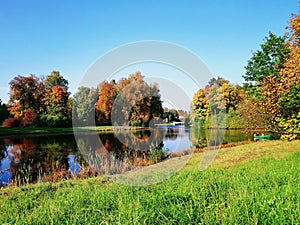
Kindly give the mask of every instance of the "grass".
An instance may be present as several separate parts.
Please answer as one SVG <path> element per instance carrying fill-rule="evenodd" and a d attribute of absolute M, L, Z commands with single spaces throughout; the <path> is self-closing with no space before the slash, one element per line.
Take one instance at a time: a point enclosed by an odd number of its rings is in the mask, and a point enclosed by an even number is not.
<path fill-rule="evenodd" d="M 63 128 L 57 128 L 37 127 L 14 127 L 10 128 L 4 127 L 0 127 L 0 136 L 18 135 L 39 134 L 52 134 L 69 133 L 73 133 L 73 129 L 73 127 Z M 127 130 L 134 130 L 143 128 L 141 127 L 120 126 L 119 127 L 115 126 L 114 126 L 89 126 L 85 127 L 78 127 L 74 128 L 75 129 L 81 131 L 90 131 L 105 132 L 112 131 L 112 129 Z"/>
<path fill-rule="evenodd" d="M 128 186 L 112 182 L 107 179 L 99 177 L 80 180 L 76 179 L 55 183 L 38 184 L 0 190 L 0 224 L 215 224 L 219 223 L 226 224 L 300 224 L 300 141 L 288 142 L 276 141 L 258 142 L 220 150 L 213 164 L 203 172 L 198 169 L 204 153 L 197 153 L 193 155 L 186 165 L 180 172 L 160 183 L 149 186 Z M 157 168 L 164 168 L 164 164 L 156 164 Z"/>

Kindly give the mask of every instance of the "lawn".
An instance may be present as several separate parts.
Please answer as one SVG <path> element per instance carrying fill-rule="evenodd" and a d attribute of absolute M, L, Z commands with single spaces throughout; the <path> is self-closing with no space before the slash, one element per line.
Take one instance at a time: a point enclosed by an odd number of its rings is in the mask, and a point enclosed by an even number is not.
<path fill-rule="evenodd" d="M 199 165 L 204 153 L 195 153 L 185 167 L 178 173 L 172 177 L 158 184 L 147 186 L 128 186 L 112 182 L 105 178 L 98 177 L 81 180 L 77 179 L 53 183 L 38 184 L 0 190 L 1 201 L 0 206 L 0 224 L 214 224 L 218 223 L 229 224 L 300 224 L 300 141 L 289 142 L 277 141 L 252 143 L 220 150 L 213 164 L 207 169 L 199 172 Z"/>

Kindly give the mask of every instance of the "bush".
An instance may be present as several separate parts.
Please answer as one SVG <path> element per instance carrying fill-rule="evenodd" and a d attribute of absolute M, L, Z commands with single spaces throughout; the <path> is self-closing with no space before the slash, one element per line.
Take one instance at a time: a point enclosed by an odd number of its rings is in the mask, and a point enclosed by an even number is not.
<path fill-rule="evenodd" d="M 19 127 L 23 126 L 23 123 L 21 119 L 15 118 L 8 118 L 6 119 L 5 119 L 2 125 L 4 127 Z"/>
<path fill-rule="evenodd" d="M 293 118 L 289 119 L 284 119 L 282 117 L 279 121 L 279 128 L 282 130 L 281 139 L 286 140 L 291 140 L 300 139 L 300 111 L 297 116 Z"/>
<path fill-rule="evenodd" d="M 55 116 L 51 115 L 41 115 L 40 120 L 41 125 L 45 127 L 67 127 L 71 126 L 71 120 L 69 118 L 58 115 Z"/>

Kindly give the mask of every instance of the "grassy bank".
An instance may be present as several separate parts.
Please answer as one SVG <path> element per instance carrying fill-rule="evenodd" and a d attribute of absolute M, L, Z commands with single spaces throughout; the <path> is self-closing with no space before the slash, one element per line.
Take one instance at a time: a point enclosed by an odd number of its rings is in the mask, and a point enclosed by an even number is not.
<path fill-rule="evenodd" d="M 4 127 L 0 127 L 0 136 L 19 135 L 41 134 L 53 134 L 72 133 L 73 131 L 73 127 L 63 128 L 57 128 L 37 127 L 14 127 L 10 128 Z M 77 127 L 74 129 L 81 131 L 92 131 L 105 132 L 112 131 L 112 129 L 129 130 L 143 129 L 141 128 L 143 127 L 138 127 L 122 126 L 118 127 L 114 126 L 99 126 L 91 127 L 93 126 L 89 126 L 87 127 Z"/>
<path fill-rule="evenodd" d="M 133 187 L 114 183 L 100 177 L 82 180 L 72 180 L 56 183 L 39 184 L 0 190 L 0 224 L 137 224 L 214 224 L 218 223 L 231 224 L 300 224 L 300 141 L 289 142 L 275 141 L 254 143 L 220 150 L 214 162 L 210 168 L 201 172 L 198 167 L 204 153 L 198 153 L 193 156 L 184 168 L 177 174 L 161 183 L 149 186 Z"/>

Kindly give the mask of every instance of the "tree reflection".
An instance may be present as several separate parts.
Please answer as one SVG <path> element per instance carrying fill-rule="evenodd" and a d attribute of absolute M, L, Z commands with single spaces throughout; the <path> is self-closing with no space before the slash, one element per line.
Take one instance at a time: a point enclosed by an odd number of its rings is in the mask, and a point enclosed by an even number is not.
<path fill-rule="evenodd" d="M 6 149 L 7 155 L 1 153 L 3 158 L 9 161 L 9 170 L 11 173 L 11 182 L 12 182 L 18 185 L 26 183 L 35 183 L 39 181 L 57 180 L 61 178 L 63 179 L 70 175 L 69 171 L 70 165 L 69 154 L 77 155 L 76 154 L 77 149 L 74 137 L 69 135 L 64 137 L 58 136 L 36 136 L 28 138 L 27 137 L 19 138 L 9 138 L 2 140 Z"/>
<path fill-rule="evenodd" d="M 33 183 L 47 181 L 54 181 L 62 179 L 68 179 L 78 172 L 80 177 L 85 173 L 89 175 L 121 173 L 132 169 L 138 166 L 147 166 L 158 162 L 164 159 L 166 155 L 163 142 L 163 138 L 176 138 L 181 132 L 159 129 L 145 130 L 132 132 L 110 133 L 105 133 L 92 135 L 88 133 L 75 141 L 74 135 L 56 136 L 45 136 L 15 137 L 0 139 L 0 163 L 4 162 L 8 170 L 11 183 L 19 185 L 27 183 Z M 103 144 L 99 146 L 99 138 Z M 0 179 L 4 178 L 0 172 Z"/>
<path fill-rule="evenodd" d="M 152 164 L 163 159 L 164 154 L 163 143 L 163 137 L 164 131 L 156 129 L 151 130 L 147 130 L 132 132 L 108 133 L 99 135 L 102 145 L 95 148 L 95 144 L 92 144 L 92 138 L 83 137 L 78 140 L 79 149 L 89 165 L 91 167 L 95 169 L 101 174 L 112 174 L 125 172 L 137 166 L 143 166 Z"/>
<path fill-rule="evenodd" d="M 197 148 L 202 148 L 207 146 L 209 138 L 209 135 L 207 131 L 203 128 L 199 126 L 192 126 L 190 129 L 190 140 L 193 146 Z"/>

